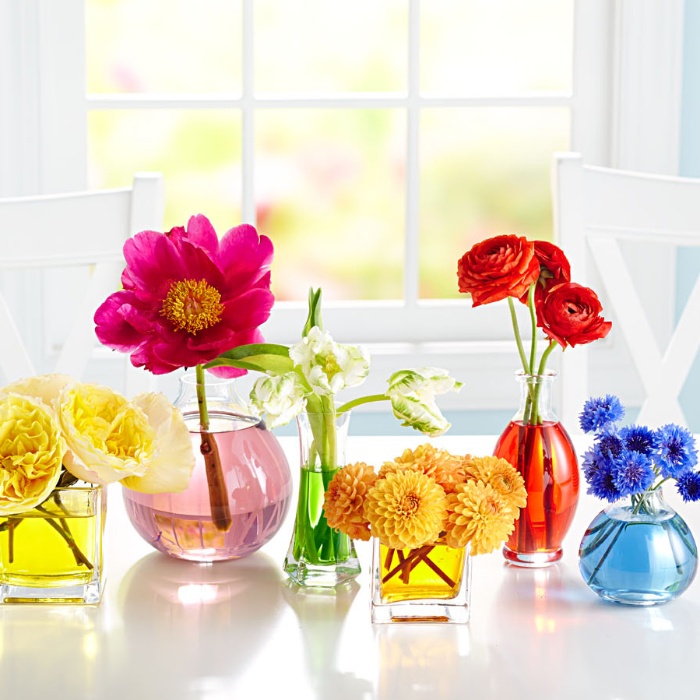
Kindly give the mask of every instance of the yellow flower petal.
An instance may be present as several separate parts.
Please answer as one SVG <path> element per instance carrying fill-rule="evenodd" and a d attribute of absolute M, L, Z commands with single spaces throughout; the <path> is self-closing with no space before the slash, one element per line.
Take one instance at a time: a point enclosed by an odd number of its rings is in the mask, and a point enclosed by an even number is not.
<path fill-rule="evenodd" d="M 369 491 L 365 503 L 365 516 L 370 524 L 372 535 L 379 538 L 381 543 L 393 548 L 416 548 L 436 540 L 443 529 L 447 503 L 444 490 L 434 479 L 421 472 L 409 470 L 401 470 L 390 474 L 383 479 L 379 479 Z"/>
<path fill-rule="evenodd" d="M 0 516 L 7 516 L 29 510 L 40 504 L 48 497 L 60 478 L 65 445 L 60 435 L 58 424 L 53 414 L 42 401 L 15 394 L 5 394 L 0 399 Z"/>
<path fill-rule="evenodd" d="M 145 493 L 175 492 L 187 489 L 195 462 L 191 436 L 179 411 L 162 394 L 150 393 L 137 396 L 133 399 L 133 403 L 142 410 L 155 434 L 155 448 L 153 456 L 148 460 L 145 473 L 141 476 L 129 476 L 121 480 L 130 489 Z"/>

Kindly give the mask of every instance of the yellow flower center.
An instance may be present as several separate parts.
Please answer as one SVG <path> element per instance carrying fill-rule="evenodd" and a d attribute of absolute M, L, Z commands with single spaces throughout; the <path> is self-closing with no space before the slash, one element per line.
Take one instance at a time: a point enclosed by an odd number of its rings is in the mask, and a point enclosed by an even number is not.
<path fill-rule="evenodd" d="M 410 517 L 418 510 L 420 503 L 420 499 L 415 493 L 408 493 L 403 495 L 398 506 L 398 514 L 403 517 Z"/>
<path fill-rule="evenodd" d="M 330 379 L 332 378 L 341 371 L 340 365 L 339 365 L 335 356 L 331 353 L 324 355 L 317 355 L 316 358 L 317 362 L 323 367 L 325 375 Z"/>
<path fill-rule="evenodd" d="M 183 330 L 193 335 L 200 331 L 216 325 L 220 320 L 224 309 L 219 291 L 204 280 L 185 279 L 173 283 L 170 288 L 161 308 L 161 315 L 168 319 L 177 330 Z"/>

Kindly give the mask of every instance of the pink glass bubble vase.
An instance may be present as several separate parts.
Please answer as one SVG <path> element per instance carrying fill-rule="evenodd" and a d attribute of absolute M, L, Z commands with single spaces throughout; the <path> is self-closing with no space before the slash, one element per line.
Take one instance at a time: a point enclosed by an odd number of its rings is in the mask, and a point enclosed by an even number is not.
<path fill-rule="evenodd" d="M 196 379 L 194 373 L 188 373 L 181 377 L 180 392 L 174 404 L 180 408 L 191 435 L 196 462 L 188 488 L 180 493 L 146 494 L 123 488 L 123 496 L 128 517 L 139 534 L 157 550 L 177 558 L 199 562 L 214 562 L 240 558 L 256 551 L 277 533 L 288 511 L 292 489 L 291 471 L 284 453 L 277 439 L 259 418 L 245 415 L 236 396 L 231 379 L 219 379 L 208 374 L 206 378 L 206 391 L 211 433 L 218 448 L 230 513 L 230 527 L 223 529 L 212 516 L 208 482 L 201 450 L 201 436 L 196 395 Z"/>

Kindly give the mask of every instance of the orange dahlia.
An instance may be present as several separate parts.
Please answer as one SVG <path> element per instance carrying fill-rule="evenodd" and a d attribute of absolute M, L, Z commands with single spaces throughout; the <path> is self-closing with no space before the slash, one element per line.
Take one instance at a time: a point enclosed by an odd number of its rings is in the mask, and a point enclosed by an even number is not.
<path fill-rule="evenodd" d="M 451 454 L 447 451 L 439 449 L 427 443 L 417 447 L 415 450 L 407 449 L 393 461 L 383 463 L 378 476 L 383 479 L 388 474 L 403 470 L 409 470 L 421 472 L 433 478 L 442 486 L 446 493 L 452 492 L 456 484 L 465 481 L 465 473 L 462 464 L 463 458 Z"/>
<path fill-rule="evenodd" d="M 325 494 L 324 507 L 325 516 L 329 526 L 346 534 L 352 539 L 369 540 L 370 536 L 369 524 L 363 513 L 364 501 L 368 491 L 378 479 L 373 467 L 361 462 L 347 465 L 337 472 L 329 484 Z"/>
<path fill-rule="evenodd" d="M 515 518 L 519 517 L 519 509 L 525 507 L 527 500 L 527 493 L 524 480 L 521 474 L 505 459 L 498 459 L 496 463 L 493 467 L 488 482 L 498 493 L 500 493 L 515 513 Z"/>
<path fill-rule="evenodd" d="M 463 547 L 470 543 L 472 555 L 492 552 L 501 543 L 506 540 L 514 528 L 514 516 L 511 508 L 502 495 L 497 492 L 492 486 L 481 481 L 470 481 L 457 487 L 456 491 L 448 496 L 448 514 L 446 524 L 446 543 L 453 547 Z"/>
<path fill-rule="evenodd" d="M 385 478 L 388 474 L 403 470 L 409 470 L 421 472 L 432 477 L 441 452 L 431 444 L 426 443 L 419 446 L 414 450 L 409 448 L 405 449 L 401 455 L 392 461 L 384 463 L 380 469 L 379 474 L 379 478 Z"/>
<path fill-rule="evenodd" d="M 378 479 L 367 495 L 364 513 L 371 526 L 371 534 L 379 539 L 382 544 L 395 549 L 409 548 L 414 549 L 435 541 L 441 533 L 445 519 L 447 502 L 444 490 L 434 479 L 421 472 L 406 469 L 389 474 L 383 479 Z"/>

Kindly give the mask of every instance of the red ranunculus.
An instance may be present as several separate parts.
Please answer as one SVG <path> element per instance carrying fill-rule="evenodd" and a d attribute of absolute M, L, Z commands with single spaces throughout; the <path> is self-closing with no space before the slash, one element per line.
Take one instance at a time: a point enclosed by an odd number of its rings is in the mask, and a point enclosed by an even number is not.
<path fill-rule="evenodd" d="M 535 299 L 537 303 L 541 301 L 545 293 L 554 286 L 571 280 L 570 265 L 564 253 L 558 246 L 546 241 L 534 240 L 535 254 L 540 266 L 540 271 L 535 290 Z M 527 303 L 527 292 L 520 297 L 520 302 Z"/>
<path fill-rule="evenodd" d="M 502 235 L 476 243 L 459 261 L 458 266 L 459 292 L 471 294 L 473 307 L 511 297 L 519 298 L 526 293 L 530 285 L 537 280 L 540 273 L 540 265 L 535 253 L 535 245 L 525 238 L 514 235 Z"/>
<path fill-rule="evenodd" d="M 97 310 L 94 317 L 97 337 L 106 346 L 131 354 L 131 363 L 157 374 L 164 374 L 182 367 L 192 367 L 211 361 L 222 353 L 243 344 L 263 342 L 258 327 L 268 319 L 274 299 L 270 289 L 270 266 L 273 254 L 272 242 L 265 236 L 259 236 L 254 226 L 242 225 L 231 229 L 219 240 L 213 227 L 206 217 L 199 215 L 190 218 L 187 228 L 177 227 L 166 233 L 142 231 L 124 243 L 124 254 L 127 265 L 122 275 L 123 289 L 109 296 Z M 209 370 L 221 376 L 237 376 L 246 372 L 229 366 Z"/>
<path fill-rule="evenodd" d="M 605 337 L 613 325 L 600 316 L 602 309 L 599 299 L 593 290 L 575 283 L 566 282 L 551 288 L 537 307 L 537 324 L 550 339 L 554 340 L 564 347 L 585 344 Z"/>

